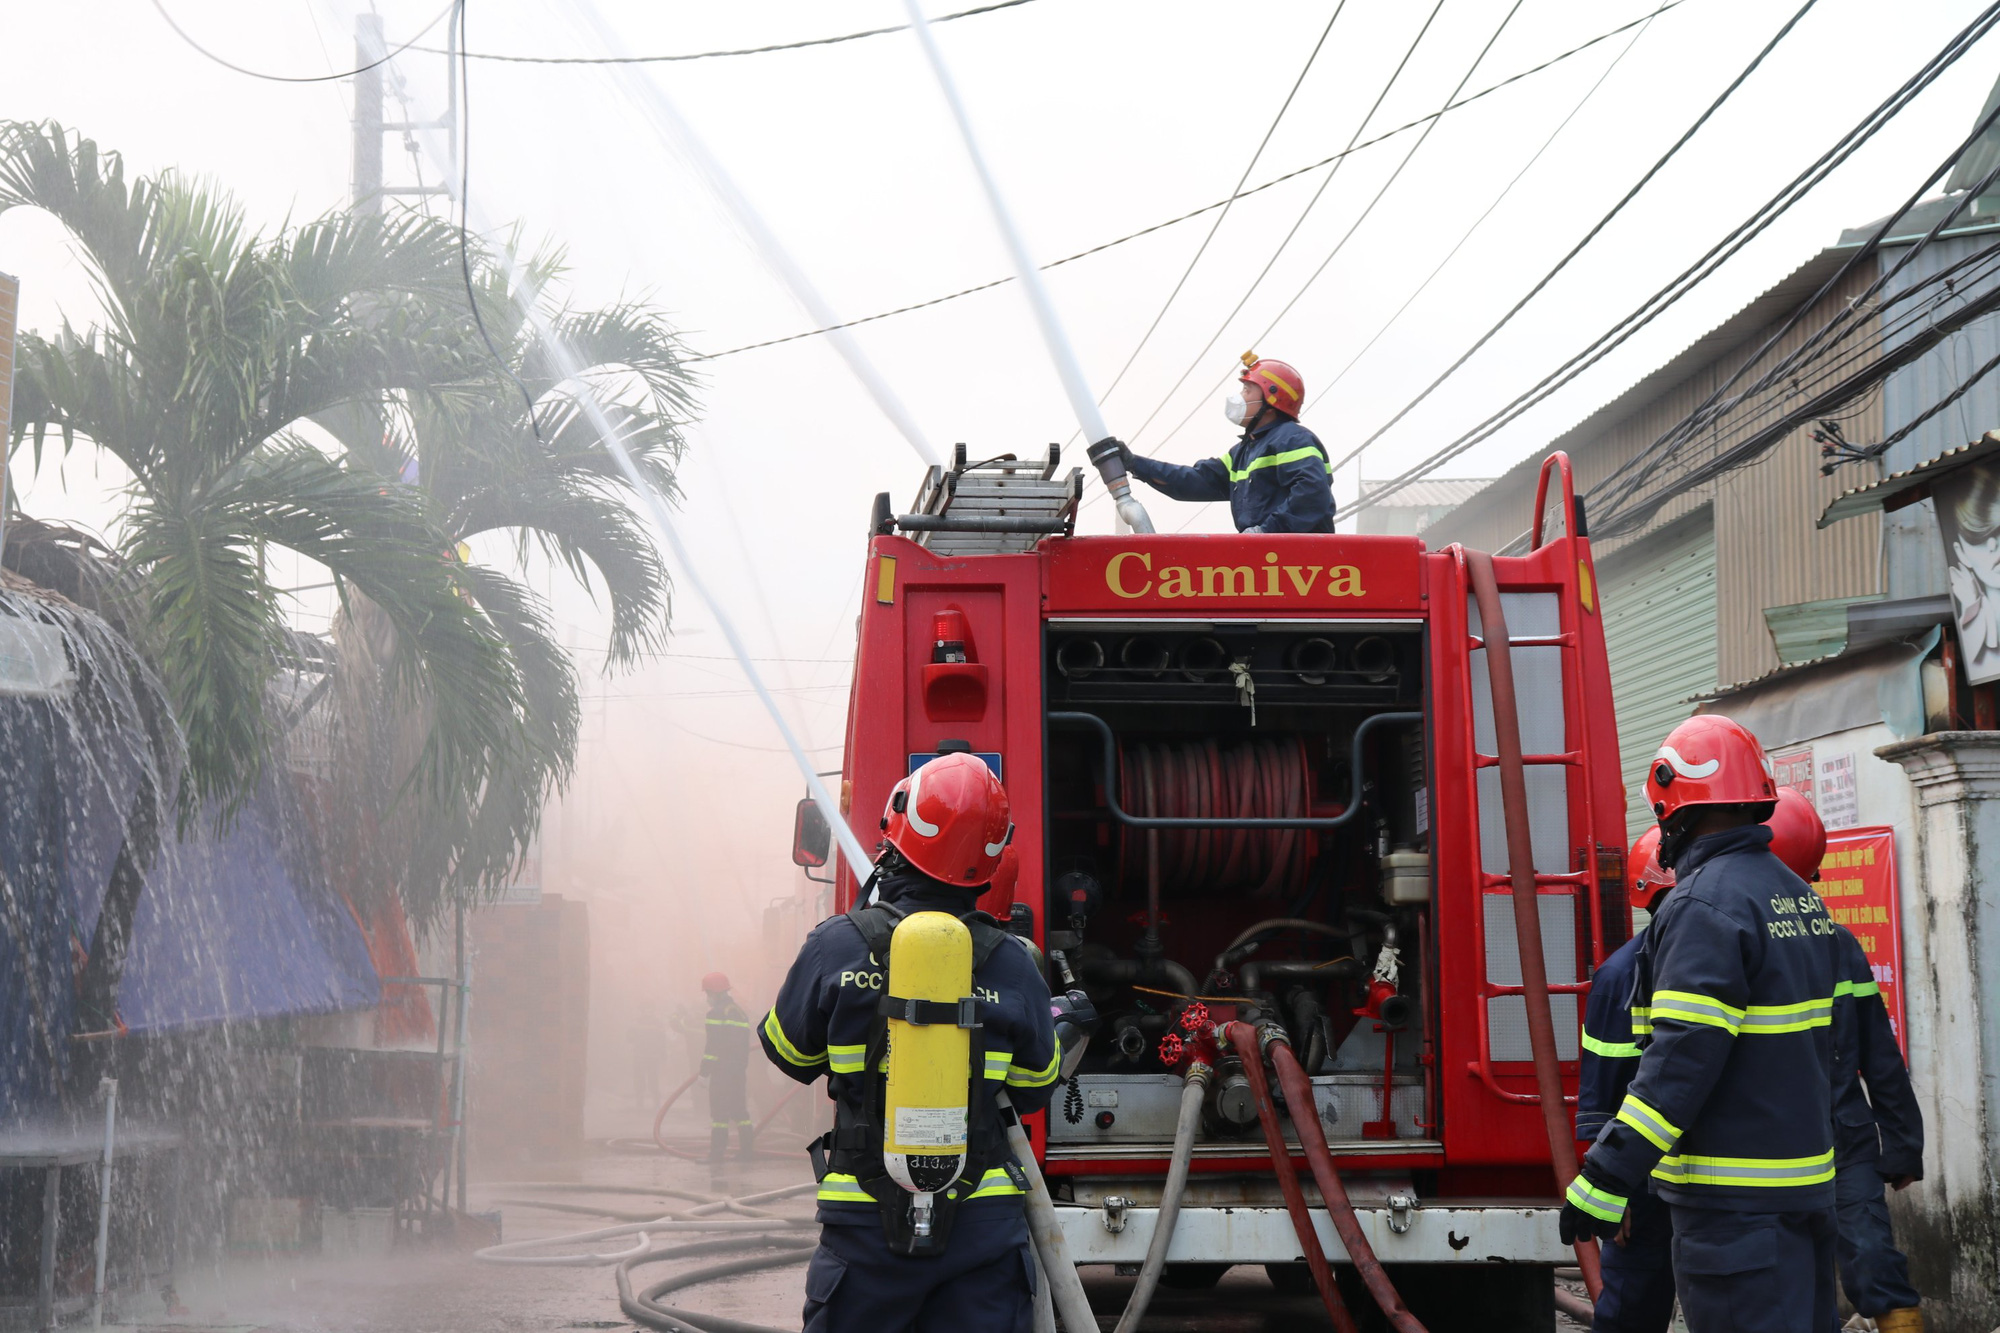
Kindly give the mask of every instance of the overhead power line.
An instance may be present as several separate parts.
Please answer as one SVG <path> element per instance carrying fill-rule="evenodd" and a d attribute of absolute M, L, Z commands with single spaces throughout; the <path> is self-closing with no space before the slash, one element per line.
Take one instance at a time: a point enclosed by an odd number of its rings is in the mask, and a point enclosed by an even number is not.
<path fill-rule="evenodd" d="M 210 61 L 234 72 L 265 81 L 298 84 L 312 84 L 344 80 L 381 66 L 407 50 L 428 48 L 415 48 L 414 44 L 426 35 L 456 7 L 457 0 L 453 0 L 437 13 L 417 34 L 378 58 L 355 68 L 340 72 L 308 76 L 291 76 L 267 73 L 235 63 L 210 50 L 197 41 L 176 22 L 161 0 L 152 0 L 153 6 L 170 28 L 185 44 Z"/>
<path fill-rule="evenodd" d="M 1131 354 L 1106 388 L 1100 403 L 1107 399 L 1131 368 L 1177 299 L 1228 215 L 1307 77 L 1344 9 L 1346 0 L 1339 0 L 1327 24 L 1270 124 L 1250 158 L 1231 195 L 1223 204 L 1214 221 Z"/>
<path fill-rule="evenodd" d="M 1243 294 L 1155 406 L 1131 433 L 1133 441 L 1149 427 L 1192 373 L 1199 367 L 1230 324 L 1263 283 L 1333 182 L 1345 160 L 1344 152 L 1333 164 L 1291 226 Z M 1346 151 L 1351 151 L 1404 72 L 1443 7 L 1444 0 L 1438 0 L 1401 59 L 1391 72 L 1368 111 L 1357 125 Z M 1505 27 L 1519 6 L 1520 0 L 1515 0 L 1501 26 Z M 1425 127 L 1425 137 L 1436 124 L 1435 116 Z M 1483 58 L 1493 39 L 1489 39 L 1479 58 Z M 1401 168 L 1389 178 L 1391 184 Z M 1463 78 L 1454 94 L 1464 86 Z"/>
<path fill-rule="evenodd" d="M 1680 152 L 1760 66 L 1815 5 L 1818 0 L 1807 0 L 1787 21 L 1712 102 L 1584 236 L 1501 317 L 1409 402 L 1333 465 L 1336 471 L 1361 453 L 1414 410 L 1474 356 L 1569 266 Z M 1366 505 L 1366 496 L 1350 513 Z"/>
<path fill-rule="evenodd" d="M 1252 347 L 1260 344 L 1326 270 L 1370 216 L 1426 142 L 1440 121 L 1433 119 L 1324 258 L 1261 333 L 1251 340 Z M 1217 328 L 1207 344 L 1147 419 L 1151 421 L 1201 362 L 1244 306 L 1257 286 L 1254 282 L 1250 290 Z M 1519 10 L 1522 0 L 1515 0 L 1446 101 L 1450 102 L 1471 78 Z M 1190 421 L 1201 405 L 1198 401 L 1150 452 L 1155 453 Z M 1207 398 L 1227 383 L 1232 370 L 1211 387 Z M 1268 264 L 1258 281 L 1271 270 Z"/>
<path fill-rule="evenodd" d="M 761 54 L 846 43 L 866 38 L 908 31 L 908 23 L 825 37 L 751 47 L 676 54 L 612 57 L 548 56 L 469 52 L 464 54 L 466 58 L 504 63 L 563 66 L 637 65 L 680 62 Z M 1021 6 L 1033 0 L 999 0 L 993 3 L 940 16 L 929 20 L 933 25 Z M 436 48 L 414 47 L 418 51 L 436 54 L 446 53 Z"/>
<path fill-rule="evenodd" d="M 1574 380 L 1697 287 L 1837 169 L 2000 22 L 2000 2 L 1988 7 L 1889 97 L 1840 138 L 1836 143 L 1704 254 L 1599 337 L 1497 411 L 1404 473 L 1358 500 L 1346 511 L 1349 516 L 1381 501 L 1487 438 Z"/>
<path fill-rule="evenodd" d="M 1614 56 L 1604 70 L 1522 166 L 1425 277 L 1320 392 L 1329 393 L 1403 316 L 1414 302 L 1422 295 L 1554 144 L 1642 39 L 1654 15 L 1649 15 L 1628 44 Z"/>
<path fill-rule="evenodd" d="M 1350 154 L 1366 150 L 1549 69 L 1688 1 L 1669 0 L 1648 13 L 1596 36 L 1546 60 L 1437 110 L 1326 157 L 1269 179 L 1225 198 L 1041 265 L 1044 271 L 1089 257 L 1205 215 L 1329 165 Z M 686 358 L 690 362 L 709 361 L 817 336 L 921 310 L 983 292 L 1014 281 L 1010 275 L 935 297 L 851 320 Z"/>
<path fill-rule="evenodd" d="M 1834 354 L 1840 343 L 1864 325 L 1856 312 L 1871 309 L 1869 302 L 1969 208 L 1972 201 L 2000 179 L 1998 164 L 1892 264 L 1886 267 L 1860 295 L 1843 306 L 1796 349 L 1763 372 L 1750 386 L 1726 399 L 1722 396 L 1737 384 L 1858 267 L 1874 257 L 1897 224 L 2000 117 L 2000 106 L 1994 107 L 1953 151 L 1924 179 L 1901 206 L 1882 221 L 1868 239 L 1771 334 L 1703 402 L 1649 446 L 1592 489 L 1611 513 L 1601 517 L 1600 530 L 1608 535 L 1640 520 L 1692 483 L 1688 478 L 1717 476 L 1784 438 L 1769 426 L 1731 448 L 1715 462 L 1697 468 L 1658 496 L 1631 498 L 1695 434 L 1716 423 L 1742 403 L 1779 384 L 1795 382 L 1801 369 Z M 1863 371 L 1860 378 L 1886 376 L 1885 365 L 1906 363 L 1916 349 L 1926 348 L 1966 321 L 1966 312 L 1990 300 L 1984 296 L 1930 326 Z M 1813 395 L 1808 404 L 1823 413 L 1841 402 L 1824 393 Z"/>

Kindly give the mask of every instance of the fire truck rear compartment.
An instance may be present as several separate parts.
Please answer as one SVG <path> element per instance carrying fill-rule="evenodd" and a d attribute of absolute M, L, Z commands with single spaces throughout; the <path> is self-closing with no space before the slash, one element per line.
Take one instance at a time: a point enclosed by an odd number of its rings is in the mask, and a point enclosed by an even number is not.
<path fill-rule="evenodd" d="M 1435 1149 L 1435 1114 L 1420 1055 L 1436 1040 L 1426 995 L 1431 887 L 1424 624 L 1418 621 L 1160 621 L 1049 622 L 1044 643 L 1047 718 L 1048 946 L 1096 1004 L 1103 1022 L 1049 1112 L 1049 1156 L 1087 1160 L 1119 1175 L 1119 1164 L 1163 1160 L 1172 1144 L 1180 1095 L 1175 1048 L 1190 1008 L 1283 1027 L 1312 1081 L 1316 1117 L 1334 1151 L 1346 1155 Z M 1255 1102 L 1234 1058 L 1225 1057 L 1207 1094 L 1196 1158 L 1264 1155 Z M 1150 830 L 1121 820 L 1118 815 L 1199 822 Z M 1125 1193 L 1145 1197 L 1147 1169 L 1140 1167 Z M 1243 820 L 1292 821 L 1293 827 L 1243 827 Z"/>

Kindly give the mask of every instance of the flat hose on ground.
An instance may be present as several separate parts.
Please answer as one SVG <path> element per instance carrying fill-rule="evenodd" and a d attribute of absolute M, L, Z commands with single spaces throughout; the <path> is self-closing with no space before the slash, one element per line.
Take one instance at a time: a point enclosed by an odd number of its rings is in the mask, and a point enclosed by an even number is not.
<path fill-rule="evenodd" d="M 1337 1333 L 1357 1333 L 1357 1326 L 1341 1298 L 1307 1206 L 1277 1116 L 1255 1029 L 1237 1021 L 1226 1026 L 1226 1035 L 1242 1061 L 1245 1075 L 1250 1083 L 1273 1166 L 1306 1263 Z"/>
<path fill-rule="evenodd" d="M 1098 1326 L 1088 1303 L 1075 1263 L 1071 1259 L 1053 1202 L 1032 1147 L 1006 1092 L 997 1093 L 1012 1150 L 1028 1180 L 1029 1189 L 1024 1201 L 1030 1239 L 1047 1279 L 1054 1309 L 1068 1333 L 1096 1333 Z"/>
<path fill-rule="evenodd" d="M 784 1237 L 759 1237 L 698 1242 L 630 1256 L 617 1265 L 616 1279 L 621 1310 L 636 1323 L 667 1333 L 796 1333 L 792 1330 L 688 1311 L 659 1303 L 660 1296 L 706 1282 L 754 1271 L 808 1262 L 817 1241 Z M 638 1267 L 647 1264 L 716 1253 L 730 1253 L 748 1249 L 775 1249 L 779 1252 L 740 1258 L 679 1274 L 635 1292 L 630 1274 Z"/>
<path fill-rule="evenodd" d="M 1480 619 L 1480 635 L 1485 651 L 1500 780 L 1521 978 L 1539 1101 L 1560 1196 L 1578 1172 L 1574 1132 L 1564 1107 L 1547 982 L 1516 692 L 1511 660 L 1511 644 L 1490 553 L 1465 550 L 1464 556 Z M 1573 1246 L 1587 1289 L 1594 1301 L 1602 1286 L 1596 1243 L 1581 1239 Z"/>
<path fill-rule="evenodd" d="M 1276 1037 L 1268 1044 L 1271 1061 L 1292 1112 L 1292 1121 L 1334 1227 L 1356 1271 L 1396 1333 L 1426 1333 L 1425 1326 L 1407 1310 L 1361 1228 L 1334 1163 L 1317 1113 L 1311 1083 L 1286 1041 Z"/>
<path fill-rule="evenodd" d="M 1170 1160 L 1153 1234 L 1142 1268 L 1114 1333 L 1135 1333 L 1149 1306 L 1165 1265 L 1189 1172 L 1192 1150 L 1201 1119 L 1204 1096 L 1211 1072 L 1208 1065 L 1198 1061 L 1190 1067 L 1184 1084 Z"/>

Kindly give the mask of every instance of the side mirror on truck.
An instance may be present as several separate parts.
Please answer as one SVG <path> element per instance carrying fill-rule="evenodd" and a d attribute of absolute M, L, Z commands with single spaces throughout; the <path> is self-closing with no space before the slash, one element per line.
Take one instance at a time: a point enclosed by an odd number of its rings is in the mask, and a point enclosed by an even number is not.
<path fill-rule="evenodd" d="M 831 851 L 831 830 L 821 810 L 811 796 L 799 800 L 796 810 L 792 859 L 795 865 L 807 868 L 818 868 L 826 865 Z"/>

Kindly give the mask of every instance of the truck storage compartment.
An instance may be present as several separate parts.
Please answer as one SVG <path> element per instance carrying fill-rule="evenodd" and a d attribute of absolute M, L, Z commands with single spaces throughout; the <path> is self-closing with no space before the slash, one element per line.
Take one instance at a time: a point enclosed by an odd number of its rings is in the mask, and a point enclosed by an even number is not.
<path fill-rule="evenodd" d="M 1051 1157 L 1160 1158 L 1174 1138 L 1182 1036 L 1205 1016 L 1280 1024 L 1312 1079 L 1316 1117 L 1328 1140 L 1344 1152 L 1416 1147 L 1437 1136 L 1423 1056 L 1436 1042 L 1430 994 L 1431 840 L 1424 625 L 1416 620 L 1282 621 L 1054 620 L 1046 626 L 1048 941 L 1051 962 L 1090 994 L 1103 1020 L 1084 1058 L 1049 1110 Z M 1225 1052 L 1207 1093 L 1196 1156 L 1241 1157 L 1266 1150 L 1242 1068 Z"/>

